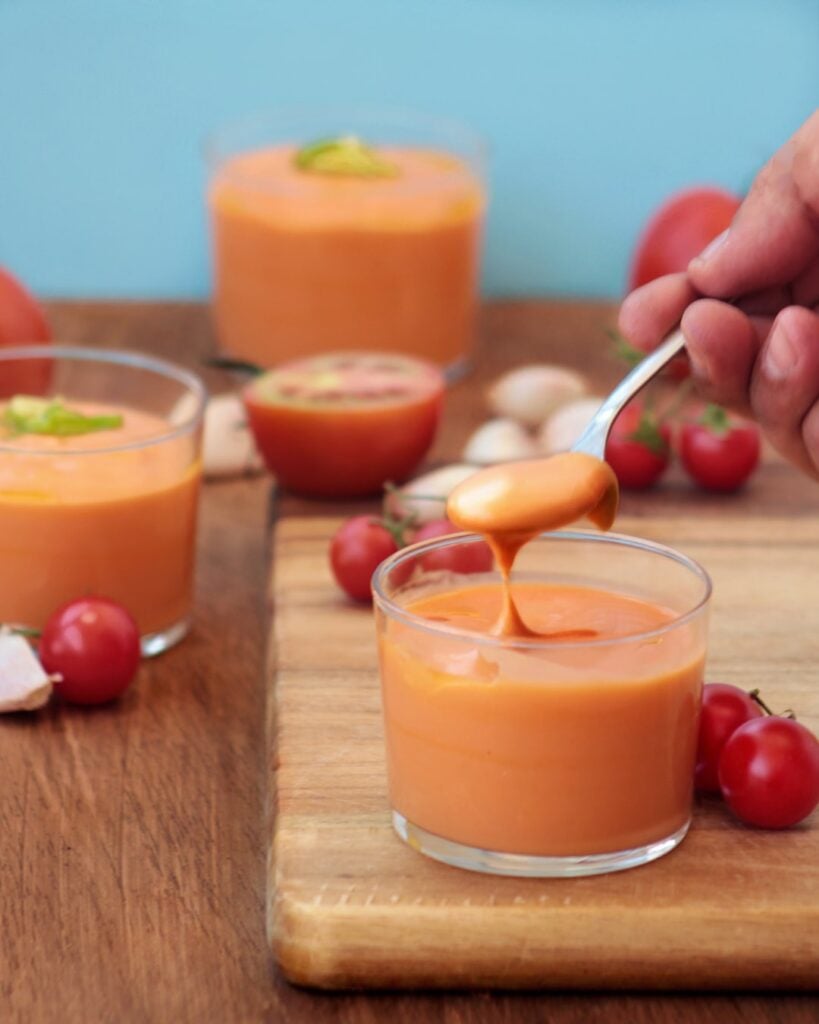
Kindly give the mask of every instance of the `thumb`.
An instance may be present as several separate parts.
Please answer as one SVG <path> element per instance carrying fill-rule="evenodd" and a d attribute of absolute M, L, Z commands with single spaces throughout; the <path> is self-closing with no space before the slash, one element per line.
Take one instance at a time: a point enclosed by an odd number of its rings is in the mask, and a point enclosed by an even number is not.
<path fill-rule="evenodd" d="M 721 298 L 738 298 L 748 293 L 792 282 L 819 254 L 819 109 L 778 152 L 757 176 L 730 228 L 690 263 L 688 270 L 692 283 L 704 295 Z"/>

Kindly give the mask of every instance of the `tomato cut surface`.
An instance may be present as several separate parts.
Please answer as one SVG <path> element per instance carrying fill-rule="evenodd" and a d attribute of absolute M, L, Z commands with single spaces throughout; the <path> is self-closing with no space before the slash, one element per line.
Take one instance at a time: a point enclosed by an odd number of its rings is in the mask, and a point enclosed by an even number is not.
<path fill-rule="evenodd" d="M 250 427 L 267 467 L 287 489 L 309 497 L 358 497 L 378 492 L 387 481 L 402 482 L 417 468 L 433 441 L 443 407 L 444 381 L 441 371 L 429 363 L 408 357 L 374 353 L 339 353 L 290 362 L 255 379 L 242 391 Z"/>

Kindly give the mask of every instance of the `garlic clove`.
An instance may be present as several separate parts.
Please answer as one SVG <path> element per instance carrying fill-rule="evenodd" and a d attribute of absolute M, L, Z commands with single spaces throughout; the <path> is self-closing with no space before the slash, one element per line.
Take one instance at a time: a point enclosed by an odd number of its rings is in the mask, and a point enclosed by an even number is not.
<path fill-rule="evenodd" d="M 262 461 L 257 451 L 248 425 L 244 407 L 238 395 L 227 393 L 210 398 L 205 409 L 203 436 L 203 468 L 205 476 L 211 478 L 229 477 L 252 473 L 262 470 Z"/>
<path fill-rule="evenodd" d="M 442 467 L 419 476 L 401 487 L 389 493 L 385 499 L 385 512 L 399 519 L 411 518 L 415 524 L 422 525 L 433 520 L 444 518 L 446 513 L 446 501 L 451 491 L 459 484 L 478 470 L 476 466 L 457 463 Z"/>
<path fill-rule="evenodd" d="M 487 395 L 490 408 L 498 417 L 513 419 L 526 426 L 535 427 L 539 425 L 559 407 L 584 395 L 587 391 L 585 379 L 579 373 L 562 366 L 546 364 L 530 364 L 508 371 L 494 382 Z"/>
<path fill-rule="evenodd" d="M 495 463 L 536 457 L 540 453 L 537 443 L 517 421 L 506 418 L 498 418 L 487 421 L 474 432 L 467 442 L 462 453 L 465 461 L 481 465 L 490 465 Z"/>
<path fill-rule="evenodd" d="M 0 712 L 7 712 L 38 709 L 48 702 L 53 688 L 52 679 L 44 670 L 27 640 L 21 636 L 6 630 L 0 632 Z"/>
<path fill-rule="evenodd" d="M 599 396 L 589 396 L 566 404 L 552 414 L 542 425 L 538 435 L 538 442 L 542 453 L 548 455 L 569 450 L 574 445 L 598 410 L 604 399 Z"/>

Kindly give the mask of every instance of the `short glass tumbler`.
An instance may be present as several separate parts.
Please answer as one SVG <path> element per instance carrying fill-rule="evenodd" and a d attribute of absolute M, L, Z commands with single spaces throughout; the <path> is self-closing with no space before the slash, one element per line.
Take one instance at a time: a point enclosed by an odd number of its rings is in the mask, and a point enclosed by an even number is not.
<path fill-rule="evenodd" d="M 466 126 L 410 113 L 325 108 L 274 111 L 227 126 L 212 137 L 206 149 L 210 174 L 208 193 L 213 255 L 213 310 L 219 342 L 231 355 L 267 368 L 285 361 L 341 351 L 364 350 L 410 355 L 431 360 L 457 376 L 471 359 L 476 332 L 483 223 L 487 199 L 485 143 Z M 383 176 L 308 173 L 296 163 L 300 146 L 338 136 L 356 136 L 376 147 L 395 172 Z"/>
<path fill-rule="evenodd" d="M 39 630 L 57 607 L 80 596 L 99 595 L 119 602 L 130 611 L 139 626 L 145 655 L 157 654 L 182 638 L 189 627 L 192 603 L 197 510 L 201 470 L 200 451 L 205 389 L 196 376 L 165 361 L 138 354 L 77 347 L 36 346 L 0 349 L 0 622 Z M 121 427 L 73 436 L 55 436 L 17 432 L 7 421 L 7 403 L 17 395 L 56 399 L 86 414 L 121 414 Z"/>
<path fill-rule="evenodd" d="M 686 556 L 657 544 L 614 534 L 563 532 L 541 535 L 519 554 L 512 585 L 545 585 L 546 600 L 555 588 L 572 588 L 576 600 L 589 600 L 589 616 L 595 616 L 595 602 L 646 602 L 659 608 L 660 627 L 635 632 L 626 624 L 614 633 L 599 631 L 590 639 L 504 638 L 455 627 L 444 618 L 428 619 L 413 610 L 414 603 L 443 594 L 467 587 L 500 584 L 497 573 L 468 574 L 424 568 L 459 547 L 482 543 L 471 534 L 438 539 L 398 551 L 375 572 L 374 587 L 390 797 L 395 830 L 416 850 L 458 867 L 499 874 L 539 877 L 599 874 L 644 864 L 674 849 L 684 838 L 691 820 L 697 732 L 706 649 L 710 580 L 702 568 Z"/>

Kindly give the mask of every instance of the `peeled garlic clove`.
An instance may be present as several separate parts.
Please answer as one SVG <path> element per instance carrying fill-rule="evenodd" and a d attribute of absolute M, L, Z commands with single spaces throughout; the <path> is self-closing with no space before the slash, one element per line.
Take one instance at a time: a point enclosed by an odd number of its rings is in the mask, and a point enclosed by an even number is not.
<path fill-rule="evenodd" d="M 398 519 L 411 518 L 415 524 L 422 525 L 428 522 L 445 517 L 446 500 L 453 489 L 464 480 L 477 471 L 475 466 L 458 463 L 436 469 L 414 479 L 400 488 L 388 494 L 385 500 L 385 512 Z"/>
<path fill-rule="evenodd" d="M 44 670 L 30 645 L 24 637 L 8 631 L 0 631 L 0 712 L 6 712 L 37 709 L 48 703 L 52 690 L 52 679 Z"/>
<path fill-rule="evenodd" d="M 599 396 L 590 396 L 566 404 L 552 414 L 543 424 L 537 436 L 541 452 L 548 455 L 569 450 L 579 438 L 605 399 Z"/>
<path fill-rule="evenodd" d="M 253 441 L 242 402 L 238 395 L 228 393 L 210 398 L 205 409 L 203 437 L 203 469 L 206 477 L 214 478 L 235 476 L 255 472 L 261 469 L 262 463 Z"/>
<path fill-rule="evenodd" d="M 587 389 L 584 378 L 573 370 L 560 366 L 545 364 L 533 364 L 516 368 L 499 377 L 488 391 L 488 402 L 493 413 L 500 417 L 513 419 L 526 426 L 535 427 L 539 425 L 559 407 L 584 395 Z"/>
<path fill-rule="evenodd" d="M 471 435 L 463 451 L 463 457 L 466 461 L 481 465 L 488 465 L 500 462 L 531 458 L 539 455 L 539 448 L 531 436 L 515 420 L 500 418 L 487 421 Z"/>

